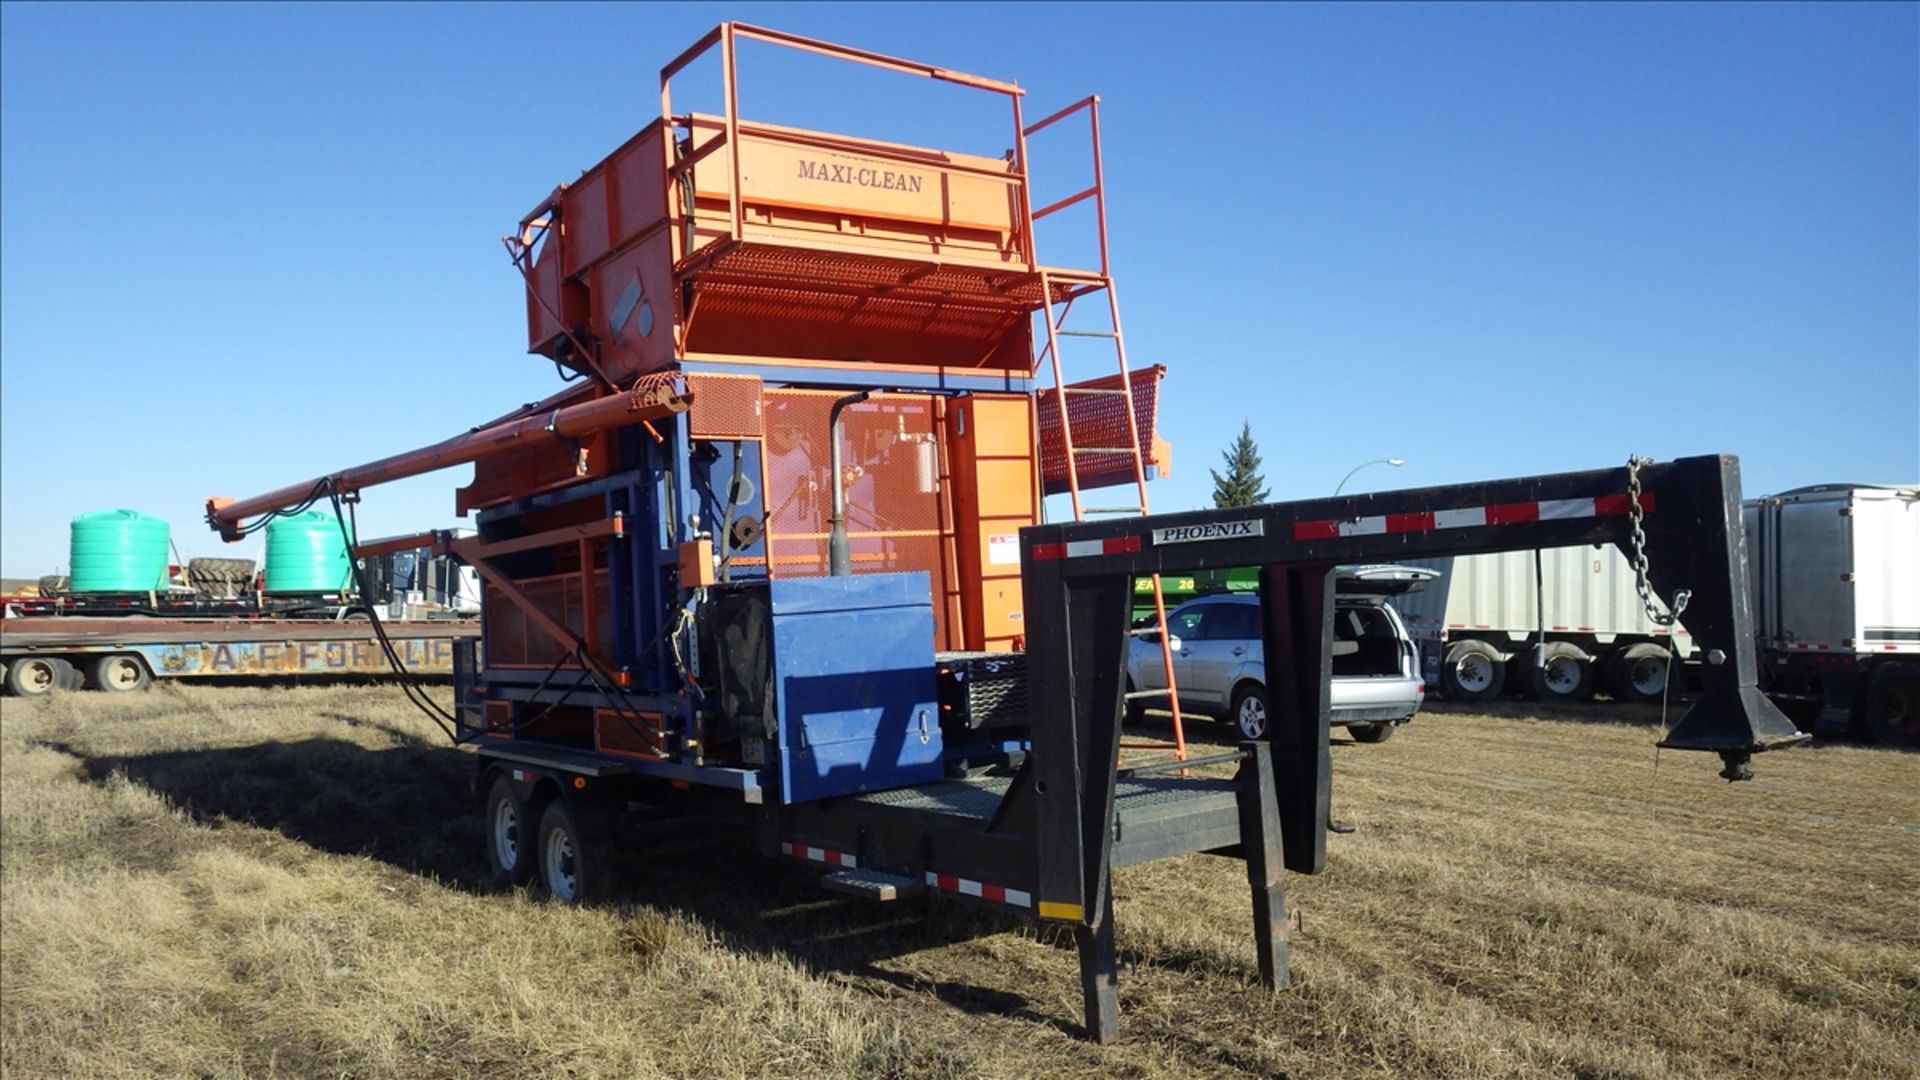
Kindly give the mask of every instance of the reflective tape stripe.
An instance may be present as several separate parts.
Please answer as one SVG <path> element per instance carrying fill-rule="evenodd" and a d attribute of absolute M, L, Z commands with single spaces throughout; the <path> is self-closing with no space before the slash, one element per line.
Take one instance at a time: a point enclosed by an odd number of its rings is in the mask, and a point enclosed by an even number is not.
<path fill-rule="evenodd" d="M 857 860 L 853 855 L 796 843 L 787 842 L 782 845 L 783 852 L 793 857 L 822 863 L 826 865 L 857 869 Z"/>
<path fill-rule="evenodd" d="M 1065 558 L 1121 554 L 1138 552 L 1141 548 L 1141 538 L 1135 535 L 1092 540 L 1083 540 L 1060 543 L 1036 544 L 1033 549 L 1033 557 L 1037 560 L 1051 560 Z"/>
<path fill-rule="evenodd" d="M 1028 892 L 1001 886 L 929 871 L 924 874 L 925 883 L 931 888 L 941 891 L 1024 908 L 1032 908 L 1032 898 Z"/>
<path fill-rule="evenodd" d="M 1296 522 L 1293 527 L 1294 539 L 1300 541 L 1371 535 L 1385 535 L 1457 528 L 1469 528 L 1552 520 L 1566 520 L 1625 515 L 1631 510 L 1628 495 L 1618 494 L 1586 498 L 1550 500 L 1442 510 L 1405 512 L 1345 519 L 1327 519 Z M 1652 494 L 1643 493 L 1640 500 L 1644 512 L 1651 512 L 1654 504 Z"/>

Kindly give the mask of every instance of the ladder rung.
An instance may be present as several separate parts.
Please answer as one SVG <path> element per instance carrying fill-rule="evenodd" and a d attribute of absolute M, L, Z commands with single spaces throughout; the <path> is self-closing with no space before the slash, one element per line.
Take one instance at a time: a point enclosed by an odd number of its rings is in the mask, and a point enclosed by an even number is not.
<path fill-rule="evenodd" d="M 1055 334 L 1063 336 L 1117 338 L 1118 334 L 1111 331 L 1105 331 L 1070 329 L 1055 327 Z"/>
<path fill-rule="evenodd" d="M 1148 626 L 1130 630 L 1130 636 L 1141 637 L 1159 632 L 1158 627 L 1152 626 Z"/>
<path fill-rule="evenodd" d="M 1167 689 L 1159 689 L 1157 690 L 1151 690 L 1130 692 L 1123 695 L 1125 700 L 1132 700 L 1153 697 L 1163 697 L 1168 695 L 1172 692 Z"/>
<path fill-rule="evenodd" d="M 1136 449 L 1132 447 L 1074 447 L 1074 453 L 1091 453 L 1122 454 L 1131 455 L 1136 453 Z"/>
<path fill-rule="evenodd" d="M 1091 514 L 1143 514 L 1147 511 L 1142 507 L 1116 507 L 1084 508 L 1082 513 Z"/>

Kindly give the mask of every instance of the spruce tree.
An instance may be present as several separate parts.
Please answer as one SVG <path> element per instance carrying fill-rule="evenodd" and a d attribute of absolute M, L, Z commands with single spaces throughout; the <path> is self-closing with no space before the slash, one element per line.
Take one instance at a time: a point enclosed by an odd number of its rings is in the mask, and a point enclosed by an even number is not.
<path fill-rule="evenodd" d="M 1253 505 L 1266 501 L 1268 492 L 1260 471 L 1261 459 L 1250 431 L 1250 423 L 1243 420 L 1242 431 L 1230 447 L 1221 453 L 1227 469 L 1225 477 L 1219 471 L 1209 470 L 1214 482 L 1214 504 L 1218 509 Z"/>

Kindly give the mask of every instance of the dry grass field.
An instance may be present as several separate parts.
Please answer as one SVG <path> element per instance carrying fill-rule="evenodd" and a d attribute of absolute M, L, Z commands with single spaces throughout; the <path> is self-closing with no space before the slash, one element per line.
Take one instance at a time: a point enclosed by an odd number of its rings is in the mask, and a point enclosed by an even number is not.
<path fill-rule="evenodd" d="M 1064 935 L 927 900 L 868 907 L 819 892 L 806 869 L 765 863 L 729 834 L 636 862 L 615 906 L 579 911 L 480 890 L 480 830 L 466 790 L 470 767 L 389 688 L 163 687 L 142 695 L 7 699 L 0 714 L 0 1066 L 7 1077 L 149 1075 L 211 1077 L 318 1076 L 1578 1076 L 1583 1077 L 1920 1075 L 1920 756 L 1835 745 L 1758 758 L 1755 783 L 1726 786 L 1705 757 L 1652 751 L 1649 712 L 1590 712 L 1639 725 L 1432 710 L 1385 745 L 1336 744 L 1335 812 L 1359 831 L 1333 838 L 1327 874 L 1290 880 L 1295 987 L 1275 996 L 1257 987 L 1241 864 L 1200 856 L 1119 873 L 1116 879 L 1123 1041 L 1107 1049 L 1080 1042 L 1076 962 Z"/>

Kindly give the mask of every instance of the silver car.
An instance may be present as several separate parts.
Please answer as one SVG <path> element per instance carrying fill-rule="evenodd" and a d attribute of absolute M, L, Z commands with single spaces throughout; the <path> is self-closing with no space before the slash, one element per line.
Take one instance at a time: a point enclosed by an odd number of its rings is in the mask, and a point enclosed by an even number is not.
<path fill-rule="evenodd" d="M 1440 574 L 1430 569 L 1392 565 L 1342 568 L 1337 579 L 1330 703 L 1330 723 L 1342 726 L 1359 742 L 1380 742 L 1423 705 L 1425 690 L 1415 645 L 1386 597 L 1419 588 Z M 1232 592 L 1197 597 L 1168 612 L 1168 627 L 1173 639 L 1174 672 L 1182 709 L 1230 719 L 1243 739 L 1261 739 L 1267 735 L 1267 703 L 1258 595 Z M 1128 691 L 1165 690 L 1164 665 L 1157 633 L 1133 638 L 1128 665 Z M 1133 700 L 1134 714 L 1157 703 L 1149 698 Z"/>

